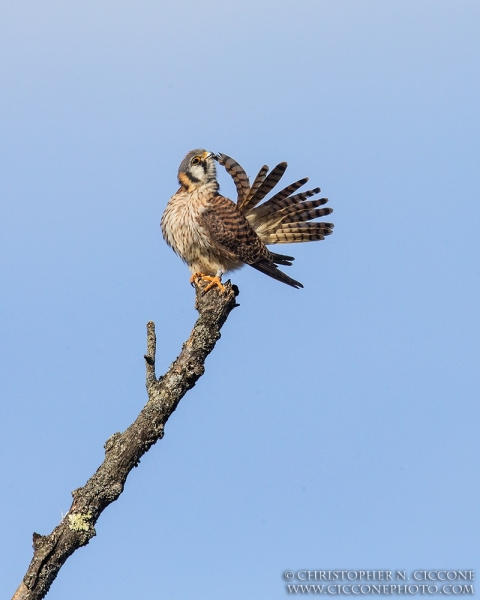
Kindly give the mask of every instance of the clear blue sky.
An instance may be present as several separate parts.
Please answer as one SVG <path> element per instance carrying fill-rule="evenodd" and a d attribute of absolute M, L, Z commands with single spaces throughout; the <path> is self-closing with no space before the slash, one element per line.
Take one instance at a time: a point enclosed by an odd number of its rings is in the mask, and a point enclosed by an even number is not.
<path fill-rule="evenodd" d="M 166 437 L 149 452 L 128 479 L 124 495 L 101 516 L 93 542 L 69 559 L 52 588 L 48 599 L 276 600 L 287 596 L 282 575 L 286 569 L 479 569 L 479 374 L 480 4 L 477 0 L 205 1 L 3 1 L 0 8 L 1 292 L 1 550 L 0 597 L 9 598 L 31 561 L 31 532 L 49 533 L 71 505 L 70 491 L 83 485 L 102 460 L 105 439 L 130 424 L 146 401 L 144 382 L 145 323 L 154 319 L 158 337 L 157 374 L 161 374 L 176 356 L 195 320 L 188 270 L 163 242 L 158 224 L 166 203 L 177 188 L 176 171 L 184 153 L 199 146 L 234 156 L 252 176 L 261 165 L 289 161 L 286 184 L 307 174 L 334 206 L 335 233 L 324 242 L 287 247 L 297 258 L 288 273 L 306 286 L 295 291 L 247 267 L 232 277 L 242 293 L 202 379 L 184 399 L 166 427 Z M 233 184 L 223 175 L 222 192 L 233 197 Z"/>

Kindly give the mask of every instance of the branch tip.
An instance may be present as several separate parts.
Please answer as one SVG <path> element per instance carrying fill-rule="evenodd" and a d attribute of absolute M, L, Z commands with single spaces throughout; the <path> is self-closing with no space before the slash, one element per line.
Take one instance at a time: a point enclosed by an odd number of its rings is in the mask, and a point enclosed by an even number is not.
<path fill-rule="evenodd" d="M 146 362 L 146 382 L 147 388 L 152 384 L 156 382 L 155 368 L 156 346 L 156 342 L 155 325 L 153 321 L 149 321 L 146 326 L 147 330 L 147 354 L 143 355 Z"/>

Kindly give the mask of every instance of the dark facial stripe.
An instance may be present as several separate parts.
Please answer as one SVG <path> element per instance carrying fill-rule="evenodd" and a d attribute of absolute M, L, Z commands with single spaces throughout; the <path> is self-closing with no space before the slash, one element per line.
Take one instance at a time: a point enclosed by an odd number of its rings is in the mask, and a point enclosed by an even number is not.
<path fill-rule="evenodd" d="M 200 181 L 199 179 L 194 176 L 191 172 L 191 171 L 188 170 L 186 173 L 187 176 L 189 180 L 193 183 L 199 183 Z"/>

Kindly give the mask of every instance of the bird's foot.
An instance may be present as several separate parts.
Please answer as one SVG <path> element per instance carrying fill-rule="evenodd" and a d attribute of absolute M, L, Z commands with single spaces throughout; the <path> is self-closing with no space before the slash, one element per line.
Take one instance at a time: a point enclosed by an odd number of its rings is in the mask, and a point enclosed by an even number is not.
<path fill-rule="evenodd" d="M 199 280 L 209 281 L 208 285 L 204 288 L 204 293 L 208 292 L 211 288 L 218 287 L 221 293 L 225 293 L 226 289 L 222 283 L 219 276 L 211 276 L 200 273 L 193 273 L 190 279 L 190 283 L 197 284 Z"/>

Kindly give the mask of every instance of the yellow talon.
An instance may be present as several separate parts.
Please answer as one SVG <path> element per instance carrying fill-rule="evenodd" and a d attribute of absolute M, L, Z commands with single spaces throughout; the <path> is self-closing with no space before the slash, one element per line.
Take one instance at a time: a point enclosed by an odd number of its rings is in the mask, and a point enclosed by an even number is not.
<path fill-rule="evenodd" d="M 221 281 L 220 277 L 216 276 L 213 277 L 204 275 L 203 278 L 211 282 L 207 285 L 207 286 L 204 291 L 205 293 L 211 289 L 216 286 L 218 287 L 221 293 L 226 293 L 226 289 L 223 285 Z"/>
<path fill-rule="evenodd" d="M 190 283 L 197 284 L 198 280 L 202 279 L 203 280 L 209 281 L 208 285 L 205 287 L 204 292 L 205 293 L 211 289 L 216 286 L 219 288 L 222 293 L 226 293 L 226 289 L 221 282 L 220 277 L 216 276 L 211 276 L 200 273 L 194 273 L 190 278 Z"/>

